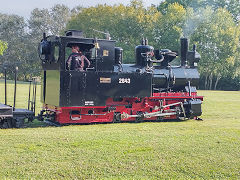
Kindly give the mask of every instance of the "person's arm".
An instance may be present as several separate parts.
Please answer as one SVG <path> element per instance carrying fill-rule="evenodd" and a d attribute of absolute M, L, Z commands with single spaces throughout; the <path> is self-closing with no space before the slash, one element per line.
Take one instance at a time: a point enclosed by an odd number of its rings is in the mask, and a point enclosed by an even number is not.
<path fill-rule="evenodd" d="M 69 70 L 70 70 L 71 60 L 72 60 L 72 56 L 70 55 L 67 60 L 66 63 L 66 69 Z"/>
<path fill-rule="evenodd" d="M 88 63 L 88 67 L 90 67 L 90 62 L 85 55 L 84 58 L 87 62 Z"/>
<path fill-rule="evenodd" d="M 82 68 L 82 61 L 80 56 L 79 55 L 76 62 L 77 64 L 78 70 L 81 70 Z"/>
<path fill-rule="evenodd" d="M 81 62 L 81 67 L 83 70 L 84 66 L 84 57 L 83 54 L 80 58 Z"/>

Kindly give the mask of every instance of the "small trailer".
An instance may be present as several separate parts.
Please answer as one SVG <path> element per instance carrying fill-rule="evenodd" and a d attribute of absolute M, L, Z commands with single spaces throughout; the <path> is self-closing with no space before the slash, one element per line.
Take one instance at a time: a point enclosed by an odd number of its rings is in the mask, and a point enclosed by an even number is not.
<path fill-rule="evenodd" d="M 5 103 L 0 103 L 0 128 L 5 128 L 3 129 L 10 128 L 22 128 L 24 125 L 25 120 L 30 121 L 34 120 L 35 115 L 35 111 L 36 93 L 36 80 L 34 77 L 33 79 L 29 81 L 29 90 L 28 103 L 28 107 L 29 108 L 25 109 L 16 108 L 16 103 L 17 83 L 17 74 L 18 68 L 16 67 L 14 74 L 15 75 L 14 84 L 14 97 L 13 106 L 7 104 L 7 73 L 6 68 L 4 68 L 5 80 Z"/>

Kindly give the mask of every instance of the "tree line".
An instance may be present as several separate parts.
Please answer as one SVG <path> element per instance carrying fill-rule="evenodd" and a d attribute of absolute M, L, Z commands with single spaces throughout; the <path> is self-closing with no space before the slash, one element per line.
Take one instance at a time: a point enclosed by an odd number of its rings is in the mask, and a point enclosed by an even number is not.
<path fill-rule="evenodd" d="M 39 75 L 41 70 L 40 62 L 37 53 L 38 44 L 42 37 L 42 33 L 58 35 L 63 35 L 65 30 L 70 29 L 74 29 L 83 30 L 86 37 L 104 38 L 104 35 L 95 31 L 96 30 L 103 31 L 109 33 L 112 39 L 117 40 L 116 44 L 124 49 L 124 63 L 129 63 L 134 62 L 134 52 L 135 46 L 139 44 L 142 38 L 146 37 L 151 45 L 158 49 L 169 49 L 173 51 L 179 51 L 180 45 L 179 41 L 181 37 L 188 37 L 190 40 L 190 46 L 196 43 L 198 52 L 200 53 L 202 58 L 199 64 L 199 69 L 201 77 L 200 82 L 200 88 L 205 89 L 213 89 L 236 90 L 240 89 L 240 23 L 240 4 L 239 0 L 232 0 L 228 1 L 218 0 L 182 0 L 178 1 L 174 0 L 165 0 L 158 5 L 144 6 L 142 0 L 132 0 L 129 5 L 120 4 L 111 6 L 107 5 L 99 5 L 87 8 L 79 7 L 71 9 L 63 5 L 56 5 L 50 9 L 34 9 L 31 13 L 30 17 L 26 22 L 21 16 L 0 14 L 0 53 L 4 53 L 0 58 L 0 64 L 7 66 L 19 65 L 20 76 L 23 80 L 28 78 L 30 74 Z"/>

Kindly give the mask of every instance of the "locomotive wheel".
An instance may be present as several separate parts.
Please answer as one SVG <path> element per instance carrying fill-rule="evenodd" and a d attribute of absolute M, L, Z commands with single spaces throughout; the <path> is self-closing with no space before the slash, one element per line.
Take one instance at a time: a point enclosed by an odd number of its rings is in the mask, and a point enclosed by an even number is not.
<path fill-rule="evenodd" d="M 113 121 L 113 123 L 121 122 L 121 113 L 115 113 Z"/>
<path fill-rule="evenodd" d="M 181 107 L 175 107 L 176 111 L 176 114 L 177 120 L 184 121 L 187 119 L 185 118 L 183 113 L 180 108 Z"/>
<path fill-rule="evenodd" d="M 138 113 L 137 111 L 137 115 L 141 115 L 141 117 L 136 117 L 136 118 L 135 122 L 138 123 L 140 123 L 144 121 L 144 119 L 143 112 L 139 111 Z"/>

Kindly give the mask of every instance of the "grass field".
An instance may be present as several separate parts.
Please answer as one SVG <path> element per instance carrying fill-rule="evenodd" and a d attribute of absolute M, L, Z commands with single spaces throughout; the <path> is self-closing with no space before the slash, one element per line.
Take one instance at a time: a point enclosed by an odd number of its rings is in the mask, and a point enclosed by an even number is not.
<path fill-rule="evenodd" d="M 203 106 L 203 113 L 202 117 L 204 121 L 163 122 L 133 123 L 105 124 L 86 125 L 55 127 L 35 127 L 20 129 L 0 129 L 0 179 L 96 179 L 190 179 L 194 178 L 199 179 L 240 179 L 240 92 L 206 91 L 199 91 L 199 94 L 205 96 Z M 26 102 L 28 91 L 28 87 L 25 83 L 18 86 L 19 93 L 18 94 L 18 106 L 24 106 L 24 101 Z M 3 102 L 3 92 L 0 91 L 1 101 Z M 12 88 L 9 85 L 9 97 Z M 3 90 L 3 84 L 0 84 L 1 90 Z M 41 90 L 38 86 L 38 95 Z M 40 109 L 40 103 L 36 109 Z M 26 95 L 26 99 L 22 97 Z"/>

